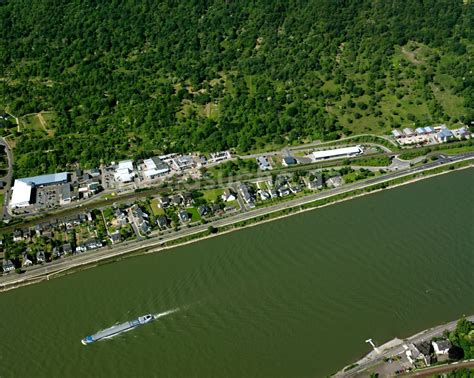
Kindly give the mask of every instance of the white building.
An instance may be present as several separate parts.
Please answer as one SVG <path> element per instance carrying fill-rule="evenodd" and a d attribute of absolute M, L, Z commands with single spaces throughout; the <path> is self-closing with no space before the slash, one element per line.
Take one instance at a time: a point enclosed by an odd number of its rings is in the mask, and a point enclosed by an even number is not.
<path fill-rule="evenodd" d="M 148 179 L 152 179 L 166 174 L 169 173 L 170 169 L 168 165 L 162 161 L 159 157 L 152 157 L 152 158 L 144 160 L 144 164 L 145 168 L 143 171 L 144 176 Z"/>
<path fill-rule="evenodd" d="M 314 151 L 311 155 L 312 160 L 317 160 L 337 158 L 355 156 L 363 153 L 363 148 L 359 145 L 355 146 L 326 150 L 318 151 Z"/>
<path fill-rule="evenodd" d="M 433 341 L 432 343 L 434 350 L 437 355 L 446 355 L 451 347 L 451 342 L 448 340 L 439 340 L 437 341 Z"/>
<path fill-rule="evenodd" d="M 12 190 L 12 196 L 10 202 L 10 206 L 13 210 L 13 208 L 20 208 L 29 206 L 31 203 L 31 197 L 33 186 L 32 184 L 28 183 L 22 181 L 17 179 L 14 183 Z"/>
<path fill-rule="evenodd" d="M 18 208 L 26 207 L 32 204 L 34 200 L 32 197 L 32 191 L 34 187 L 39 187 L 56 184 L 65 183 L 68 181 L 69 172 L 63 172 L 61 173 L 50 174 L 17 179 L 15 180 L 14 185 L 12 189 L 12 195 L 9 206 L 13 209 Z"/>
<path fill-rule="evenodd" d="M 117 167 L 115 171 L 114 177 L 116 181 L 124 183 L 132 181 L 135 174 L 134 172 L 133 161 L 131 160 L 125 160 L 119 162 Z"/>

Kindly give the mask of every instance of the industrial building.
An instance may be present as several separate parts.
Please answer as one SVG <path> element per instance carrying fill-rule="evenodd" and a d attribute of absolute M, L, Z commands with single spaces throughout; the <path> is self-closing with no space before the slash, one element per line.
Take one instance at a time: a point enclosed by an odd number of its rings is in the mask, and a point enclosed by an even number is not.
<path fill-rule="evenodd" d="M 333 158 L 337 158 L 355 156 L 363 153 L 363 148 L 359 145 L 355 146 L 333 149 L 329 150 L 315 151 L 311 154 L 312 160 L 320 160 Z"/>
<path fill-rule="evenodd" d="M 152 158 L 144 160 L 144 164 L 145 168 L 143 171 L 144 176 L 148 179 L 152 179 L 166 174 L 169 173 L 170 169 L 168 165 L 162 161 L 159 157 L 152 157 Z"/>
<path fill-rule="evenodd" d="M 134 176 L 134 172 L 133 161 L 131 160 L 125 160 L 119 162 L 114 175 L 115 180 L 124 183 L 132 181 Z"/>
<path fill-rule="evenodd" d="M 60 173 L 50 174 L 17 179 L 15 181 L 12 190 L 12 196 L 10 202 L 10 209 L 26 207 L 32 204 L 35 200 L 34 189 L 37 187 L 41 187 L 51 185 L 63 184 L 68 182 L 69 172 L 64 172 Z"/>

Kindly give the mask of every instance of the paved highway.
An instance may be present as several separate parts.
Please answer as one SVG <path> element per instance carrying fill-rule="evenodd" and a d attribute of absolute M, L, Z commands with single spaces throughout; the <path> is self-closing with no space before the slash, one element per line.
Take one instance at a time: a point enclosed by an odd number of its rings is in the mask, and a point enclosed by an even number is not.
<path fill-rule="evenodd" d="M 116 246 L 65 258 L 44 265 L 31 267 L 24 273 L 20 275 L 10 273 L 0 278 L 0 290 L 25 282 L 48 278 L 53 274 L 62 271 L 97 262 L 106 259 L 115 258 L 132 252 L 157 250 L 166 242 L 171 241 L 202 232 L 207 230 L 209 226 L 222 227 L 288 208 L 299 206 L 336 195 L 378 184 L 433 168 L 441 165 L 474 158 L 474 152 L 445 158 L 413 168 L 392 173 L 332 189 L 299 198 L 278 203 L 274 205 L 255 209 L 251 211 L 240 213 L 227 218 L 181 230 L 169 235 L 163 235 L 145 240 L 129 242 Z"/>

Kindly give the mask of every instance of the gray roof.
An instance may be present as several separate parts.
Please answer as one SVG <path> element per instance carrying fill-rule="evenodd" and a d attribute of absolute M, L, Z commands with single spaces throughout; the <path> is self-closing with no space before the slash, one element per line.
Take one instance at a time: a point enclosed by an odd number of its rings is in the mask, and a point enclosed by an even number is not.
<path fill-rule="evenodd" d="M 449 340 L 440 340 L 436 341 L 438 348 L 438 349 L 442 350 L 450 348 L 452 344 L 451 343 Z"/>
<path fill-rule="evenodd" d="M 58 173 L 36 176 L 18 179 L 20 181 L 27 183 L 31 183 L 37 186 L 57 183 L 64 182 L 68 180 L 68 172 L 60 172 L 62 173 Z"/>
<path fill-rule="evenodd" d="M 287 156 L 283 158 L 283 160 L 287 165 L 296 164 L 296 160 L 295 158 L 290 156 Z"/>

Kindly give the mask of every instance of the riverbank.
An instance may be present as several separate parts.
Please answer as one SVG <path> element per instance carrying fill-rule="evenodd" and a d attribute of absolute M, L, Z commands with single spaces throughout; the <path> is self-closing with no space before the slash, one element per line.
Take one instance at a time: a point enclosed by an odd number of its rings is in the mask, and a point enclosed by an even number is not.
<path fill-rule="evenodd" d="M 358 187 L 340 188 L 329 193 L 321 193 L 296 200 L 280 203 L 272 207 L 265 208 L 213 223 L 213 225 L 220 231 L 216 234 L 211 234 L 207 229 L 209 224 L 183 230 L 180 234 L 174 235 L 163 240 L 156 238 L 144 241 L 140 244 L 135 243 L 114 249 L 105 250 L 56 261 L 45 266 L 27 272 L 22 275 L 14 276 L 6 282 L 0 283 L 0 291 L 5 291 L 72 273 L 76 271 L 140 254 L 162 251 L 179 246 L 183 246 L 197 241 L 224 234 L 248 227 L 323 207 L 369 194 L 396 187 L 457 170 L 472 167 L 472 156 L 454 163 L 450 162 L 443 165 L 416 168 L 406 172 L 400 172 L 395 176 L 359 183 Z"/>
<path fill-rule="evenodd" d="M 404 345 L 411 344 L 415 344 L 430 340 L 437 336 L 441 336 L 446 331 L 451 331 L 455 329 L 459 319 L 453 321 L 424 330 L 406 338 L 395 338 L 375 348 L 369 353 L 356 362 L 347 366 L 333 376 L 340 377 L 348 377 L 359 376 L 359 374 L 365 375 L 369 369 L 373 368 L 382 363 L 388 359 L 393 359 L 406 351 Z M 474 321 L 474 315 L 471 315 L 464 318 L 470 321 Z M 446 365 L 440 365 L 441 368 Z"/>

